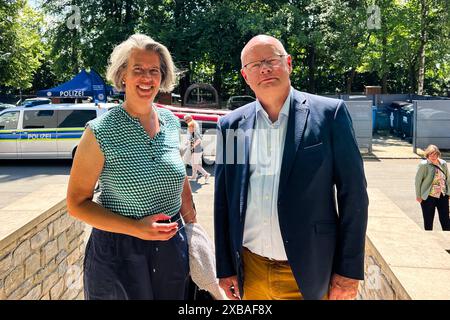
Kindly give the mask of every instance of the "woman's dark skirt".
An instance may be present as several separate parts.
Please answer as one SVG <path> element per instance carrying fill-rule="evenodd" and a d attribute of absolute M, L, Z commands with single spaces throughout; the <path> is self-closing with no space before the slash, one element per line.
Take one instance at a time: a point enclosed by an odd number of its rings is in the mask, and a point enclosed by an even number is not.
<path fill-rule="evenodd" d="M 84 264 L 84 289 L 85 299 L 90 300 L 106 299 L 111 300 L 135 300 L 139 299 L 158 300 L 182 300 L 187 299 L 189 279 L 188 247 L 186 235 L 184 228 L 178 231 L 176 235 L 167 241 L 148 241 L 126 235 L 108 232 L 93 228 L 86 249 Z"/>

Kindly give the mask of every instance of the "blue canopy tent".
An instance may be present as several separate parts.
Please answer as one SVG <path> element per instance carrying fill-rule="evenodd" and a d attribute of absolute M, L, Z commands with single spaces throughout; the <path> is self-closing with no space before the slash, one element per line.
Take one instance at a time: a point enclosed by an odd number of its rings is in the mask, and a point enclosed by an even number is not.
<path fill-rule="evenodd" d="M 113 94 L 113 88 L 109 85 L 107 85 L 101 77 L 95 70 L 91 69 L 90 74 L 84 69 L 79 73 L 73 79 L 58 86 L 53 88 L 38 91 L 37 96 L 41 97 L 56 98 L 71 98 L 92 97 L 95 101 L 106 102 L 106 97 Z"/>

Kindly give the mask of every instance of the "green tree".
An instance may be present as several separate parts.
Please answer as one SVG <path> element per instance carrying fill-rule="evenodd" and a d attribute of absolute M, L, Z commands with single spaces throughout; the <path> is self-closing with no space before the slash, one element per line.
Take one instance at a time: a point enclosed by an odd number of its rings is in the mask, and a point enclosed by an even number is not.
<path fill-rule="evenodd" d="M 65 1 L 47 0 L 44 5 L 45 11 L 51 19 L 43 42 L 49 51 L 41 50 L 36 55 L 47 62 L 36 72 L 35 87 L 54 80 L 61 81 L 69 79 L 82 68 L 94 68 L 104 76 L 110 53 L 115 46 L 135 32 L 144 33 L 165 44 L 171 52 L 175 62 L 183 73 L 177 89 L 182 95 L 192 82 L 207 82 L 213 84 L 224 100 L 227 96 L 251 92 L 240 75 L 240 53 L 247 40 L 258 34 L 268 34 L 279 38 L 293 58 L 294 66 L 292 77 L 293 85 L 309 92 L 328 93 L 360 91 L 365 84 L 381 84 L 384 92 L 402 92 L 446 93 L 449 80 L 449 37 L 449 5 L 447 0 L 241 0 L 77 0 Z M 11 19 L 1 19 L 0 35 L 5 41 L 0 44 L 0 63 L 14 69 L 6 51 L 16 39 L 10 25 L 18 19 L 15 15 L 25 0 L 7 2 L 8 6 L 0 6 L 0 17 L 7 16 Z M 75 20 L 76 12 L 71 8 L 73 4 L 79 9 L 79 24 L 76 29 L 67 22 Z M 379 24 L 376 17 L 376 7 L 380 9 Z"/>
<path fill-rule="evenodd" d="M 26 1 L 0 1 L 0 36 L 1 40 L 0 45 L 0 86 L 12 88 L 28 89 L 32 87 L 33 78 L 34 74 L 41 64 L 44 56 L 44 48 L 40 34 L 43 23 L 43 15 L 37 12 L 28 5 Z"/>
<path fill-rule="evenodd" d="M 448 68 L 449 40 L 449 13 L 448 2 L 437 0 L 410 0 L 403 2 L 388 0 L 377 1 L 381 9 L 381 29 L 376 31 L 371 39 L 369 48 L 359 68 L 360 72 L 368 72 L 373 71 L 377 73 L 381 81 L 384 92 L 415 92 L 419 94 L 430 93 L 444 93 L 445 79 L 449 79 Z M 438 66 L 440 70 L 435 70 Z"/>

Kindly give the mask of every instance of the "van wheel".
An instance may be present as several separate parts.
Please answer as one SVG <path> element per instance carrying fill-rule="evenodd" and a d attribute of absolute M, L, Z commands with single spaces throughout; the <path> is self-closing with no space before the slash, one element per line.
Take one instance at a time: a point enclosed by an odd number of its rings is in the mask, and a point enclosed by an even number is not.
<path fill-rule="evenodd" d="M 76 146 L 72 152 L 72 161 L 74 159 L 76 152 L 77 149 Z"/>

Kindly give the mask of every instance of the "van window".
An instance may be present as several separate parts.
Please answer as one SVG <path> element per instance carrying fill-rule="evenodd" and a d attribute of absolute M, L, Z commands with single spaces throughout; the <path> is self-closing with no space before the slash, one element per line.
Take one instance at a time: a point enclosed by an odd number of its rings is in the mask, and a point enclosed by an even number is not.
<path fill-rule="evenodd" d="M 57 121 L 56 114 L 54 110 L 32 110 L 24 112 L 23 127 L 24 129 L 45 128 L 56 128 Z"/>
<path fill-rule="evenodd" d="M 96 118 L 96 110 L 58 110 L 58 128 L 63 128 L 82 127 L 84 128 L 86 123 L 91 120 Z"/>
<path fill-rule="evenodd" d="M 1 115 L 0 118 L 0 130 L 12 130 L 17 129 L 19 118 L 19 111 L 15 111 L 13 112 L 7 112 Z"/>

